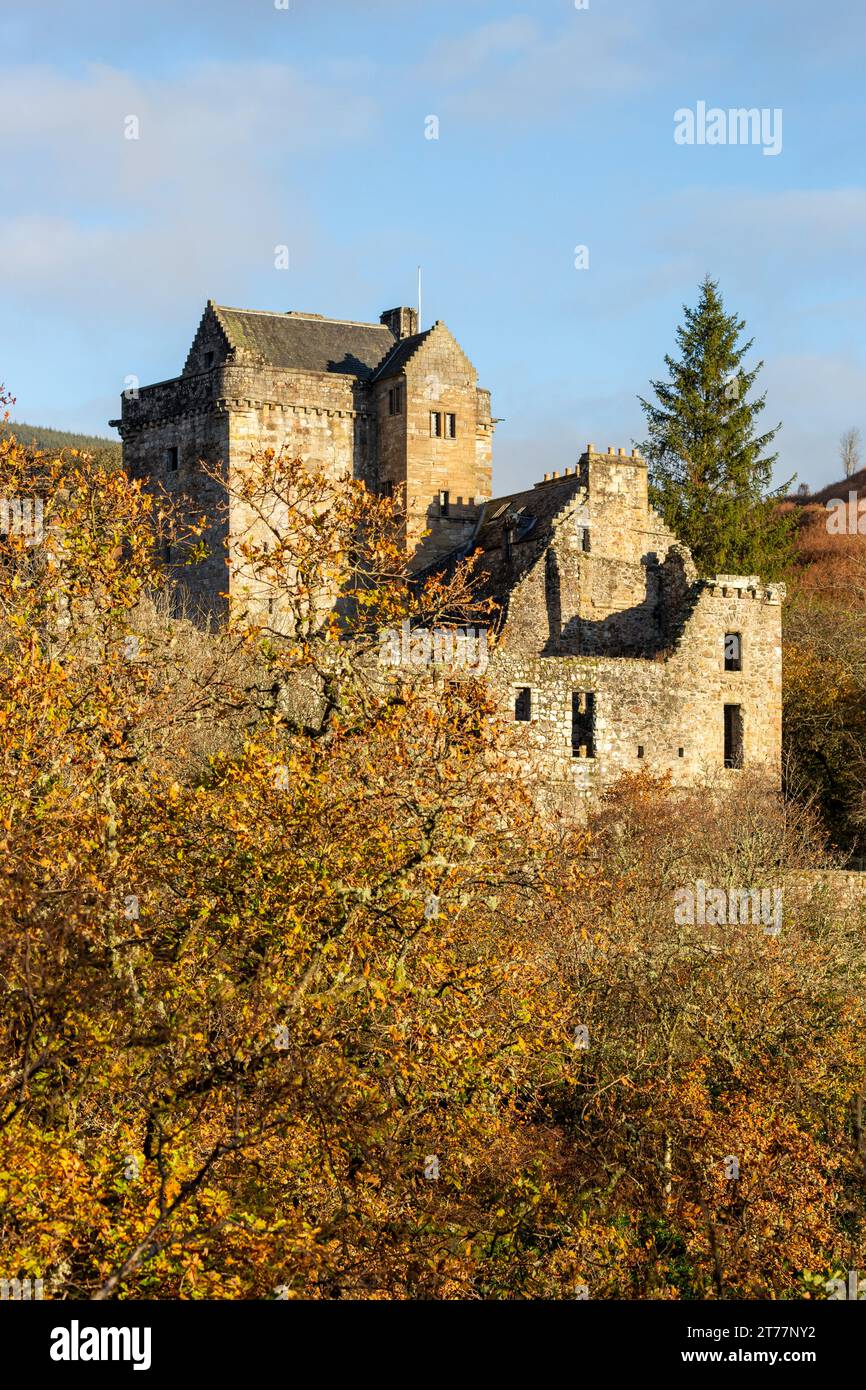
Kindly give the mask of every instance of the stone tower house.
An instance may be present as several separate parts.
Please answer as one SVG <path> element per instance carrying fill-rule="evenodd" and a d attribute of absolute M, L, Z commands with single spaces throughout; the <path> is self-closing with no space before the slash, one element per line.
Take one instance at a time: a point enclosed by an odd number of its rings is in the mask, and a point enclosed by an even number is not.
<path fill-rule="evenodd" d="M 448 566 L 466 554 L 479 552 L 479 574 L 496 607 L 498 634 L 488 672 L 506 718 L 515 722 L 528 773 L 571 807 L 622 774 L 646 767 L 684 785 L 714 774 L 735 778 L 742 768 L 759 766 L 778 780 L 781 770 L 781 585 L 766 585 L 756 576 L 697 577 L 690 555 L 648 503 L 647 464 L 634 452 L 586 449 L 575 468 L 547 476 L 525 491 L 491 500 L 493 426 L 489 393 L 478 387 L 476 371 L 444 323 L 419 333 L 415 311 L 404 307 L 383 313 L 378 324 L 227 308 L 208 302 L 181 376 L 124 397 L 119 427 L 127 471 L 187 496 L 211 518 L 210 559 L 182 575 L 202 614 L 219 617 L 239 583 L 233 565 L 226 566 L 226 530 L 243 531 L 245 517 L 221 515 L 226 488 L 200 469 L 204 459 L 221 475 L 244 467 L 254 447 L 285 447 L 339 476 L 353 475 L 381 494 L 406 489 L 406 541 L 417 572 Z"/>
<path fill-rule="evenodd" d="M 416 310 L 399 308 L 383 313 L 378 324 L 324 318 L 318 314 L 234 310 L 208 302 L 180 376 L 124 394 L 121 419 L 112 421 L 122 435 L 124 464 L 130 476 L 159 482 L 170 492 L 190 497 L 194 509 L 213 518 L 208 543 L 211 559 L 178 575 L 195 610 L 219 618 L 239 581 L 225 563 L 228 522 L 236 535 L 243 519 L 223 512 L 226 493 L 200 468 L 200 461 L 227 471 L 244 468 L 254 447 L 288 447 L 297 456 L 334 474 L 362 479 L 372 490 L 405 496 L 407 543 L 422 565 L 453 549 L 473 531 L 478 505 L 491 496 L 493 427 L 489 392 L 479 388 L 474 367 L 443 322 L 419 333 Z"/>

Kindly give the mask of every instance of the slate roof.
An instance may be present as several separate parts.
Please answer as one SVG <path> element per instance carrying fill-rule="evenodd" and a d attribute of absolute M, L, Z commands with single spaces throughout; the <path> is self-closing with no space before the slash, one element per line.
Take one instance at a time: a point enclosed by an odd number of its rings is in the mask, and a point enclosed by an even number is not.
<path fill-rule="evenodd" d="M 372 379 L 388 376 L 399 372 L 433 330 L 429 329 L 405 338 L 396 342 L 373 374 Z"/>
<path fill-rule="evenodd" d="M 520 514 L 513 540 L 516 544 L 531 534 L 539 536 L 549 529 L 554 518 L 580 490 L 579 478 L 576 472 L 520 492 L 492 499 L 485 504 L 483 514 L 471 548 L 486 551 L 502 548 L 505 522 L 509 514 Z"/>
<path fill-rule="evenodd" d="M 550 537 L 555 517 L 576 498 L 581 489 L 579 476 L 575 472 L 519 492 L 492 499 L 481 508 L 477 525 L 470 539 L 446 555 L 435 560 L 414 574 L 415 581 L 422 581 L 428 575 L 435 572 L 450 573 L 461 559 L 480 550 L 482 554 L 478 567 L 481 596 L 492 597 L 501 608 L 507 607 L 508 596 L 517 572 L 505 563 L 503 533 L 507 516 L 518 516 L 512 531 L 512 542 L 520 571 L 521 544 L 524 540 L 543 543 Z"/>
<path fill-rule="evenodd" d="M 215 305 L 213 309 L 231 348 L 250 353 L 277 368 L 352 375 L 365 380 L 395 345 L 394 335 L 386 326 L 297 314 L 247 310 Z"/>

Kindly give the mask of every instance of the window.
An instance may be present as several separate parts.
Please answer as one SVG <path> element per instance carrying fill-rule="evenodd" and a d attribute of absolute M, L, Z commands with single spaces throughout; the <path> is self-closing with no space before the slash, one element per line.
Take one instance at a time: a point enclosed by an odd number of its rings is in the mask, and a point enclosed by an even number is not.
<path fill-rule="evenodd" d="M 519 687 L 516 692 L 514 717 L 517 722 L 531 722 L 532 708 L 531 687 Z"/>
<path fill-rule="evenodd" d="M 451 439 L 456 438 L 456 415 L 452 413 L 446 413 L 444 417 L 445 427 L 445 437 Z"/>
<path fill-rule="evenodd" d="M 684 748 L 679 746 L 678 751 L 678 757 L 683 759 L 684 755 Z"/>
<path fill-rule="evenodd" d="M 724 704 L 724 767 L 730 769 L 742 769 L 744 760 L 744 736 L 742 706 L 733 704 Z"/>
<path fill-rule="evenodd" d="M 450 501 L 450 495 L 448 491 L 439 491 L 439 505 L 440 515 L 446 517 L 449 515 Z"/>
<path fill-rule="evenodd" d="M 404 394 L 404 383 L 399 383 L 394 387 L 390 388 L 388 397 L 389 405 L 389 415 L 396 416 L 403 414 Z"/>
<path fill-rule="evenodd" d="M 724 666 L 725 671 L 737 672 L 742 670 L 742 658 L 741 637 L 739 633 L 725 633 Z"/>
<path fill-rule="evenodd" d="M 595 758 L 595 692 L 572 692 L 572 756 L 582 758 Z"/>
<path fill-rule="evenodd" d="M 179 450 L 178 446 L 170 446 L 167 450 L 167 463 L 169 471 L 178 471 L 179 465 Z"/>
<path fill-rule="evenodd" d="M 581 548 L 584 553 L 590 553 L 590 533 L 588 527 L 583 527 L 581 535 Z"/>
<path fill-rule="evenodd" d="M 637 755 L 638 759 L 644 759 L 644 745 L 638 745 L 637 751 Z"/>
<path fill-rule="evenodd" d="M 394 492 L 394 485 L 393 481 L 387 480 L 382 483 L 382 495 L 387 498 L 393 498 Z"/>
<path fill-rule="evenodd" d="M 442 416 L 440 412 L 430 412 L 430 433 L 431 437 L 441 437 L 442 431 Z"/>
<path fill-rule="evenodd" d="M 209 369 L 214 366 L 215 356 L 215 351 L 207 351 L 204 355 L 205 368 Z"/>

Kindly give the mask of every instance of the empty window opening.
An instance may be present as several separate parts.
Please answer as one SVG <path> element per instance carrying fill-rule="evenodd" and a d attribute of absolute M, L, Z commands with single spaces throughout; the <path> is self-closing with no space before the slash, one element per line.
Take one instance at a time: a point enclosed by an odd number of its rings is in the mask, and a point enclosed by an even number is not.
<path fill-rule="evenodd" d="M 212 368 L 215 360 L 215 351 L 208 351 L 204 354 L 205 368 L 207 369 Z"/>
<path fill-rule="evenodd" d="M 595 757 L 595 692 L 572 692 L 572 756 L 591 759 Z"/>
<path fill-rule="evenodd" d="M 581 533 L 581 548 L 584 553 L 590 553 L 590 533 L 588 527 L 583 527 Z"/>
<path fill-rule="evenodd" d="M 440 412 L 430 412 L 430 433 L 431 437 L 441 437 L 442 431 L 442 416 Z"/>
<path fill-rule="evenodd" d="M 678 757 L 683 759 L 684 755 L 684 748 L 679 746 L 678 751 Z"/>
<path fill-rule="evenodd" d="M 450 507 L 450 495 L 448 491 L 439 491 L 439 508 L 441 516 L 448 516 Z"/>
<path fill-rule="evenodd" d="M 638 759 L 644 759 L 644 745 L 638 745 L 637 751 L 637 755 Z"/>
<path fill-rule="evenodd" d="M 382 495 L 387 498 L 393 498 L 394 494 L 394 485 L 393 481 L 388 480 L 382 483 Z"/>
<path fill-rule="evenodd" d="M 741 705 L 728 704 L 724 705 L 724 767 L 732 769 L 741 769 L 743 765 L 743 720 L 742 709 Z"/>
<path fill-rule="evenodd" d="M 725 633 L 724 660 L 724 671 L 742 671 L 742 652 L 741 635 L 737 633 Z"/>
<path fill-rule="evenodd" d="M 169 446 L 167 450 L 167 462 L 169 471 L 178 471 L 179 465 L 179 450 L 178 446 Z"/>
<path fill-rule="evenodd" d="M 444 416 L 444 433 L 446 438 L 452 439 L 456 437 L 456 415 L 452 413 L 446 413 Z"/>
<path fill-rule="evenodd" d="M 525 722 L 531 721 L 532 707 L 531 687 L 519 687 L 516 692 L 515 701 L 515 712 L 514 716 L 516 721 Z"/>

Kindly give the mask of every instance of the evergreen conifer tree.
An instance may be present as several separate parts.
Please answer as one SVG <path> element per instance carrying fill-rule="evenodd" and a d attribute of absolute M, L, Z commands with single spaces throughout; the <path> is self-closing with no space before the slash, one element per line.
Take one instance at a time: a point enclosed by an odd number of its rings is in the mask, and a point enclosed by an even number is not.
<path fill-rule="evenodd" d="M 767 579 L 779 576 L 789 559 L 793 517 L 780 512 L 776 503 L 791 484 L 771 490 L 772 468 L 779 455 L 766 453 L 780 427 L 758 434 L 757 421 L 765 406 L 765 395 L 748 399 L 764 362 L 746 371 L 742 365 L 755 340 L 740 341 L 745 321 L 726 311 L 716 282 L 708 276 L 703 280 L 696 308 L 684 306 L 685 320 L 676 331 L 680 357 L 664 357 L 670 380 L 651 382 L 657 401 L 639 400 L 647 418 L 649 434 L 641 449 L 648 461 L 651 501 L 671 529 L 689 546 L 700 573 L 758 574 Z"/>

